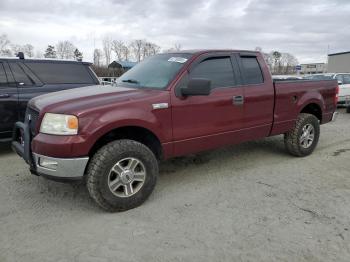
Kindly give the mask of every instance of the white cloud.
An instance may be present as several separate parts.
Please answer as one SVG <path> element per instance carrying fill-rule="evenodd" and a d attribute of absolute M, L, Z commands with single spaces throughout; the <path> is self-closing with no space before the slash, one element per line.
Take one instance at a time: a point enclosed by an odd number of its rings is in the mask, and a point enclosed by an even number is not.
<path fill-rule="evenodd" d="M 254 49 L 257 45 L 267 51 L 278 50 L 296 55 L 300 62 L 313 62 L 325 61 L 328 44 L 331 52 L 349 50 L 350 30 L 350 2 L 345 0 L 312 0 L 308 1 L 254 0 L 248 1 L 238 0 L 234 1 L 226 0 L 151 0 L 147 1 L 141 0 L 78 1 L 60 0 L 53 1 L 37 0 L 18 1 L 10 0 L 0 0 L 0 33 L 6 33 L 12 42 L 20 44 L 31 43 L 38 49 L 44 50 L 48 44 L 54 44 L 61 40 L 70 40 L 83 51 L 85 59 L 91 59 L 93 48 L 101 45 L 101 38 L 107 34 L 116 39 L 128 40 L 139 39 L 147 39 L 165 48 L 169 48 L 175 43 L 181 43 L 184 48 L 227 48 Z"/>

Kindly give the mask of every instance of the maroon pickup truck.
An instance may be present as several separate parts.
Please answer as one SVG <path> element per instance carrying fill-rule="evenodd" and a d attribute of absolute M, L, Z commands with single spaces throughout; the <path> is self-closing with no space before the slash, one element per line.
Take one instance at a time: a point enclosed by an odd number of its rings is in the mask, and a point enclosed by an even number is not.
<path fill-rule="evenodd" d="M 295 156 L 302 157 L 312 153 L 318 142 L 320 131 L 320 125 L 334 120 L 336 115 L 338 85 L 336 80 L 315 81 L 305 80 L 273 82 L 267 66 L 261 54 L 257 52 L 226 50 L 205 50 L 203 51 L 186 51 L 156 55 L 146 59 L 120 77 L 115 86 L 93 86 L 58 92 L 34 98 L 29 102 L 24 123 L 20 122 L 16 123 L 12 147 L 29 165 L 32 173 L 52 179 L 63 180 L 85 179 L 89 193 L 99 206 L 110 211 L 120 211 L 133 208 L 143 203 L 154 189 L 158 174 L 158 163 L 162 160 L 284 133 L 284 140 L 287 151 Z"/>

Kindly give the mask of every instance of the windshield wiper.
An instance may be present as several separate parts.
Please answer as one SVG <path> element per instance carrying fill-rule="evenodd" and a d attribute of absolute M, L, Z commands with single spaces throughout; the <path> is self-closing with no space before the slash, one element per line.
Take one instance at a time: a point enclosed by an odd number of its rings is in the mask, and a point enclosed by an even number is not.
<path fill-rule="evenodd" d="M 138 81 L 134 79 L 126 79 L 121 81 L 124 82 L 135 84 L 139 84 L 139 81 Z"/>

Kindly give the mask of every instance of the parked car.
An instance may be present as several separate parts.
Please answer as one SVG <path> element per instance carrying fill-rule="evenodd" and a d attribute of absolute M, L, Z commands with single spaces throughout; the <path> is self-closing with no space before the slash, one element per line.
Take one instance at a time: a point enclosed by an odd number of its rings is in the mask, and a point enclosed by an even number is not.
<path fill-rule="evenodd" d="M 272 75 L 272 79 L 274 80 L 283 81 L 295 80 L 299 80 L 303 79 L 303 77 L 299 75 Z"/>
<path fill-rule="evenodd" d="M 90 63 L 73 61 L 51 60 L 26 59 L 10 58 L 0 58 L 0 141 L 11 140 L 13 127 L 15 122 L 24 120 L 27 103 L 33 97 L 47 93 L 90 85 L 95 85 L 100 82 L 90 67 Z"/>
<path fill-rule="evenodd" d="M 163 54 L 159 54 L 148 58 L 131 69 L 118 79 L 117 86 L 86 87 L 45 95 L 32 99 L 29 103 L 25 122 L 16 123 L 16 135 L 11 147 L 29 164 L 31 173 L 53 179 L 68 180 L 85 178 L 90 195 L 100 207 L 110 211 L 120 211 L 134 208 L 144 202 L 154 189 L 158 174 L 158 161 L 275 135 L 284 134 L 284 140 L 287 151 L 295 156 L 303 157 L 312 153 L 317 145 L 320 133 L 320 124 L 325 124 L 335 119 L 338 87 L 337 81 L 332 80 L 320 81 L 272 81 L 271 75 L 261 53 L 244 51 L 218 51 L 204 50 Z"/>
<path fill-rule="evenodd" d="M 350 73 L 328 73 L 324 74 L 317 74 L 306 76 L 305 79 L 316 80 L 321 80 L 334 79 L 338 80 L 339 88 L 339 92 L 338 105 L 347 107 L 350 106 Z"/>

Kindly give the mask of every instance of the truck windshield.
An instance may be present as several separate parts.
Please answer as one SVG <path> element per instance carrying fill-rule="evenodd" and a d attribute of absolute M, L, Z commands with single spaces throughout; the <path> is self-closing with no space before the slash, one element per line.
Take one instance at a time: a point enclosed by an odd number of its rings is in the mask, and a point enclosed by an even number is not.
<path fill-rule="evenodd" d="M 175 76 L 178 72 L 184 65 L 190 57 L 190 54 L 185 54 L 180 53 L 176 54 L 160 54 L 149 57 L 144 60 L 122 75 L 117 81 L 117 86 L 125 86 L 139 88 L 164 89 Z"/>

